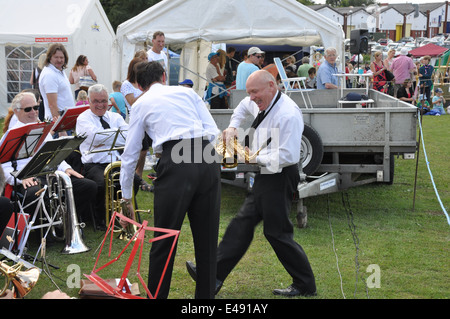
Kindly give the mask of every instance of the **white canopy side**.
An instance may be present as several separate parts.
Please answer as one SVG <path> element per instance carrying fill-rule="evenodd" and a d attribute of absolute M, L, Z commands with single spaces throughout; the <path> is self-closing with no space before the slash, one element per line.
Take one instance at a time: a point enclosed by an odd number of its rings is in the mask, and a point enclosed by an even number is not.
<path fill-rule="evenodd" d="M 37 65 L 38 55 L 45 52 L 52 42 L 59 42 L 64 44 L 68 52 L 69 59 L 66 71 L 67 75 L 75 63 L 78 56 L 82 54 L 87 56 L 92 67 L 98 77 L 98 81 L 110 88 L 112 79 L 111 71 L 112 67 L 111 50 L 115 36 L 114 32 L 99 0 L 39 0 L 23 0 L 19 2 L 7 0 L 0 0 L 1 11 L 0 18 L 0 117 L 5 116 L 12 97 L 19 91 L 28 86 L 32 68 Z"/>
<path fill-rule="evenodd" d="M 151 41 L 152 35 L 155 31 L 164 31 L 167 45 L 180 45 L 185 48 L 182 53 L 180 62 L 183 66 L 203 76 L 207 62 L 207 56 L 211 49 L 211 43 L 230 43 L 235 44 L 308 46 L 322 44 L 326 47 L 336 47 L 342 58 L 344 51 L 343 44 L 344 34 L 341 26 L 311 9 L 293 0 L 261 0 L 257 2 L 250 0 L 231 0 L 227 1 L 213 0 L 163 0 L 135 17 L 121 24 L 117 29 L 116 44 L 117 55 L 115 59 L 120 67 L 120 72 L 115 76 L 123 80 L 126 75 L 127 68 L 137 48 L 142 47 L 143 43 Z M 204 83 L 199 83 L 199 88 L 204 87 Z"/>

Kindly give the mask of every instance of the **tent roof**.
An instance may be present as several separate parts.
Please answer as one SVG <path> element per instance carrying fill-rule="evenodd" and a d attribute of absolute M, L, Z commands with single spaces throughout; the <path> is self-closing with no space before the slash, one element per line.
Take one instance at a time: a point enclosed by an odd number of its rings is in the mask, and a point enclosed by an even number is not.
<path fill-rule="evenodd" d="M 117 37 L 121 43 L 121 37 L 125 36 L 130 43 L 135 43 L 150 40 L 154 31 L 164 31 L 167 44 L 179 44 L 191 42 L 200 39 L 210 42 L 217 42 L 255 44 L 270 44 L 302 46 L 308 46 L 320 43 L 323 37 L 327 37 L 330 44 L 336 47 L 343 36 L 342 26 L 323 16 L 318 19 L 318 13 L 294 0 L 263 0 L 256 2 L 252 0 L 231 0 L 227 1 L 211 0 L 163 0 L 135 17 L 119 25 L 117 32 Z"/>
<path fill-rule="evenodd" d="M 409 52 L 412 56 L 417 57 L 428 55 L 433 57 L 434 56 L 438 56 L 442 54 L 448 50 L 449 49 L 433 44 L 434 43 L 430 43 L 423 46 L 409 51 Z"/>
<path fill-rule="evenodd" d="M 0 0 L 0 7 L 2 8 L 0 16 L 0 43 L 20 43 L 35 42 L 35 37 L 51 37 L 56 38 L 69 36 L 73 34 L 78 30 L 84 16 L 89 10 L 93 10 L 95 4 L 99 8 L 103 17 L 108 20 L 98 0 L 60 0 L 56 1 L 52 0 L 22 0 L 19 2 L 7 0 Z M 111 27 L 110 31 L 114 36 L 114 32 Z"/>

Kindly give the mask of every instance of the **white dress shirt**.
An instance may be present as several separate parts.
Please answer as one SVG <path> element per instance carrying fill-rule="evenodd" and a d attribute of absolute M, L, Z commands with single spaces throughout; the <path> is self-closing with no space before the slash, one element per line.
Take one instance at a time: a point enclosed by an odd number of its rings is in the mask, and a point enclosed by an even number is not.
<path fill-rule="evenodd" d="M 156 83 L 133 104 L 133 112 L 130 121 L 130 126 L 124 152 L 122 156 L 121 176 L 120 177 L 123 195 L 124 198 L 131 198 L 132 185 L 135 167 L 142 147 L 142 142 L 145 131 L 152 140 L 152 146 L 154 153 L 162 153 L 163 144 L 168 141 L 174 140 L 198 138 L 206 136 L 210 138 L 210 142 L 214 140 L 220 132 L 216 124 L 204 102 L 195 91 L 190 88 L 178 86 L 168 86 Z"/>
<path fill-rule="evenodd" d="M 119 129 L 124 132 L 119 134 L 115 144 L 115 146 L 125 146 L 125 139 L 127 135 L 128 125 L 120 114 L 109 111 L 106 112 L 103 118 L 109 125 L 111 129 L 104 129 L 100 121 L 100 118 L 89 109 L 78 116 L 76 126 L 76 134 L 80 136 L 86 136 L 86 138 L 80 145 L 80 149 L 83 164 L 90 163 L 98 163 L 102 164 L 106 163 L 110 163 L 119 159 L 119 154 L 117 151 L 89 152 L 92 151 L 111 148 L 114 142 L 115 134 Z M 142 149 L 142 138 L 139 143 L 138 143 Z"/>
<path fill-rule="evenodd" d="M 263 147 L 259 154 L 256 158 L 256 162 L 267 169 L 261 172 L 272 173 L 281 172 L 282 168 L 291 165 L 296 164 L 300 161 L 301 141 L 304 125 L 302 113 L 300 109 L 294 101 L 289 97 L 282 93 L 280 98 L 254 132 L 250 147 L 252 152 L 255 152 L 265 145 L 270 136 L 271 141 L 268 147 Z M 246 117 L 250 116 L 255 119 L 259 112 L 258 106 L 246 96 L 235 109 L 231 118 L 229 127 L 240 128 L 241 124 Z M 276 94 L 271 103 L 275 102 Z M 269 107 L 266 112 L 271 108 Z"/>
<path fill-rule="evenodd" d="M 4 171 L 5 177 L 8 184 L 13 185 L 14 185 L 14 177 L 10 174 L 15 171 L 14 170 L 14 169 L 11 162 L 7 162 L 1 164 Z M 28 163 L 31 159 L 33 157 L 31 157 L 22 159 L 16 161 L 17 165 L 17 171 L 19 171 L 23 169 Z M 59 166 L 58 165 L 58 170 L 64 172 L 68 169 L 72 167 L 64 161 L 63 160 Z M 18 121 L 17 122 L 12 128 L 12 129 L 21 127 L 27 125 L 29 125 Z M 53 140 L 53 139 L 50 133 L 46 136 L 45 141 L 41 144 L 41 148 L 47 141 Z M 22 184 L 22 180 L 17 179 L 17 184 Z"/>

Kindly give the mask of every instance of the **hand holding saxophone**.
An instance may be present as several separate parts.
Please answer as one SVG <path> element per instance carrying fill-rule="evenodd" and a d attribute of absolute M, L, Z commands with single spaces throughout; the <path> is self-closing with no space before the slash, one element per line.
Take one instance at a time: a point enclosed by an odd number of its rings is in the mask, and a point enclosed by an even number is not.
<path fill-rule="evenodd" d="M 251 153 L 250 149 L 247 147 L 244 148 L 238 141 L 236 128 L 230 127 L 223 131 L 221 136 L 218 139 L 217 143 L 215 147 L 217 153 L 223 157 L 222 164 L 224 167 L 231 168 L 236 167 L 238 163 L 255 164 L 256 162 L 256 158 L 259 153 L 261 149 L 254 153 Z"/>

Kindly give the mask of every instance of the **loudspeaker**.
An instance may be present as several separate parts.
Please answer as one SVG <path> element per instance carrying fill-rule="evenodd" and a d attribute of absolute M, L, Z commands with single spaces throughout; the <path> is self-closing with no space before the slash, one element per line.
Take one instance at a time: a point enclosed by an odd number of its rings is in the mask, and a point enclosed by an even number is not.
<path fill-rule="evenodd" d="M 364 29 L 354 29 L 356 30 L 351 30 L 350 45 L 350 53 L 353 54 L 364 54 L 368 53 L 368 49 L 369 35 L 368 30 Z"/>

